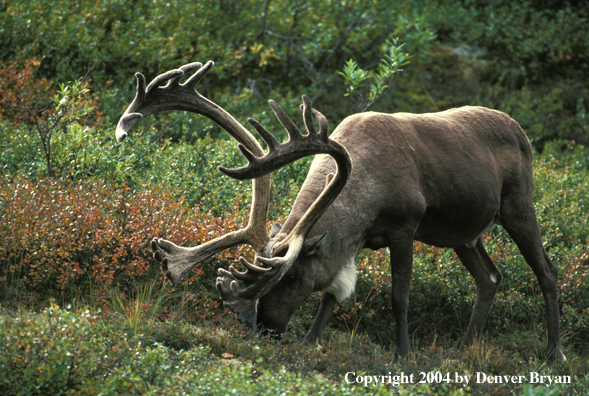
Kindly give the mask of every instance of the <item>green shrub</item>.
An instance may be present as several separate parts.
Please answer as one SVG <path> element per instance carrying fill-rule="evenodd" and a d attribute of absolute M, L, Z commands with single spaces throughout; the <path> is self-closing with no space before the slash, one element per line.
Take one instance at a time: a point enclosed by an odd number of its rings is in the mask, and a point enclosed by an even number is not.
<path fill-rule="evenodd" d="M 205 95 L 221 103 L 239 118 L 239 108 L 253 106 L 263 110 L 245 113 L 250 117 L 264 110 L 266 98 L 280 99 L 299 95 L 305 92 L 313 96 L 330 92 L 334 82 L 331 76 L 352 56 L 363 64 L 381 52 L 380 46 L 396 30 L 397 12 L 411 8 L 410 3 L 391 7 L 388 3 L 369 8 L 353 1 L 348 5 L 332 1 L 312 5 L 292 4 L 284 1 L 270 2 L 266 11 L 261 3 L 253 1 L 218 3 L 209 1 L 187 4 L 181 1 L 155 2 L 144 0 L 136 2 L 102 2 L 61 0 L 49 2 L 37 1 L 8 3 L 0 16 L 0 40 L 5 44 L 0 52 L 0 59 L 7 60 L 16 56 L 17 49 L 25 58 L 42 57 L 41 73 L 57 81 L 71 81 L 85 74 L 92 66 L 97 65 L 92 75 L 93 85 L 100 92 L 113 89 L 104 112 L 112 123 L 116 120 L 133 73 L 140 70 L 149 78 L 185 63 L 212 59 L 217 62 L 215 77 L 209 77 Z M 247 103 L 239 102 L 235 108 L 220 98 L 237 96 L 245 89 L 249 90 Z M 239 20 L 239 24 L 227 24 L 226 20 Z M 116 92 L 115 86 L 125 86 L 121 93 Z M 357 28 L 349 32 L 348 26 Z"/>
<path fill-rule="evenodd" d="M 477 104 L 497 109 L 505 112 L 518 122 L 525 132 L 535 149 L 541 153 L 550 142 L 556 142 L 565 147 L 571 143 L 588 145 L 589 141 L 589 124 L 583 96 L 573 97 L 571 83 L 561 83 L 549 88 L 545 86 L 537 87 L 524 86 L 521 90 L 513 90 L 507 89 L 499 84 L 492 86 L 485 96 L 477 98 Z M 577 103 L 569 103 L 574 99 Z M 558 148 L 552 152 L 562 150 Z M 566 139 L 570 142 L 561 142 Z"/>
<path fill-rule="evenodd" d="M 526 82 L 537 82 L 552 77 L 562 77 L 579 80 L 580 75 L 586 73 L 587 51 L 582 49 L 589 45 L 588 35 L 579 34 L 586 22 L 589 10 L 586 3 L 574 5 L 570 2 L 552 2 L 552 7 L 543 2 L 490 2 L 479 0 L 470 1 L 443 1 L 431 7 L 426 19 L 434 29 L 438 31 L 444 41 L 459 44 L 464 47 L 471 46 L 483 52 L 482 56 L 493 63 L 493 79 L 500 78 L 508 84 L 516 85 Z"/>
<path fill-rule="evenodd" d="M 547 366 L 537 359 L 527 360 L 514 350 L 513 339 L 500 339 L 497 345 L 481 345 L 464 352 L 454 353 L 434 343 L 428 347 L 416 349 L 416 359 L 401 366 L 383 367 L 383 360 L 390 355 L 361 335 L 351 339 L 348 335 L 329 332 L 330 338 L 324 349 L 297 345 L 290 337 L 287 342 L 276 343 L 265 338 L 259 339 L 233 325 L 226 332 L 211 324 L 162 323 L 159 327 L 191 337 L 196 343 L 180 349 L 168 348 L 146 335 L 129 333 L 116 318 L 98 311 L 62 309 L 53 303 L 42 312 L 0 310 L 0 393 L 14 395 L 118 395 L 122 394 L 215 395 L 239 394 L 274 395 L 320 394 L 333 395 L 368 394 L 375 395 L 456 395 L 501 392 L 520 394 L 521 390 L 533 395 L 546 388 L 559 394 L 579 393 L 586 385 L 586 361 L 582 364 L 577 356 L 568 356 L 572 362 Z M 435 383 L 417 384 L 423 371 L 466 375 L 479 371 L 496 375 L 527 375 L 532 371 L 545 375 L 572 375 L 572 384 L 563 386 L 540 387 L 529 384 L 472 384 L 467 389 L 459 384 Z M 414 377 L 414 383 L 397 386 L 366 386 L 346 383 L 345 374 L 352 371 L 359 375 L 397 375 L 401 371 Z"/>
<path fill-rule="evenodd" d="M 355 111 L 354 104 L 339 100 L 345 93 L 344 79 L 336 74 L 350 57 L 367 70 L 373 68 L 383 53 L 385 40 L 397 37 L 407 44 L 407 52 L 416 56 L 405 73 L 391 85 L 395 92 L 376 103 L 373 109 L 388 112 L 403 111 L 422 112 L 469 104 L 478 103 L 519 114 L 522 123 L 531 125 L 530 136 L 543 148 L 543 139 L 564 138 L 587 144 L 587 130 L 579 127 L 580 106 L 589 99 L 586 81 L 588 40 L 583 28 L 589 15 L 589 8 L 580 5 L 531 2 L 518 3 L 467 1 L 383 1 L 376 3 L 326 1 L 310 4 L 273 1 L 269 3 L 250 1 L 216 3 L 207 1 L 192 4 L 176 1 L 99 2 L 63 0 L 51 1 L 8 2 L 0 14 L 1 61 L 8 67 L 16 59 L 41 61 L 36 77 L 53 81 L 74 81 L 96 65 L 89 80 L 101 97 L 100 110 L 113 125 L 133 96 L 133 72 L 141 71 L 149 78 L 192 61 L 216 60 L 216 67 L 203 84 L 202 93 L 220 104 L 240 120 L 250 116 L 261 118 L 267 113 L 266 99 L 272 98 L 282 103 L 297 103 L 301 93 L 307 93 L 334 125 Z M 176 114 L 170 117 L 157 117 L 153 124 L 166 138 L 191 140 L 204 131 L 217 137 L 220 128 L 193 116 Z M 226 20 L 240 20 L 235 24 L 226 24 Z M 435 32 L 438 41 L 431 40 Z"/>
<path fill-rule="evenodd" d="M 133 356 L 133 350 L 136 346 L 131 345 L 115 328 L 108 328 L 96 317 L 87 311 L 76 313 L 60 309 L 55 304 L 40 314 L 33 314 L 25 312 L 11 313 L 3 311 L 0 316 L 0 366 L 2 373 L 0 377 L 0 389 L 3 394 L 20 395 L 71 394 L 90 384 L 95 386 L 108 379 L 112 374 L 112 370 Z M 108 337 L 117 334 L 122 336 L 117 339 Z"/>
<path fill-rule="evenodd" d="M 367 388 L 353 387 L 341 381 L 335 382 L 319 375 L 307 378 L 280 365 L 271 369 L 265 368 L 259 358 L 254 362 L 234 360 L 234 364 L 225 364 L 212 354 L 209 349 L 203 346 L 180 351 L 174 351 L 139 336 L 129 336 L 112 322 L 107 322 L 87 311 L 73 311 L 61 309 L 53 304 L 40 314 L 25 312 L 0 312 L 0 390 L 2 394 L 19 395 L 99 395 L 141 394 L 200 395 L 254 394 L 265 395 L 329 394 L 333 395 L 374 394 L 387 395 L 389 391 L 385 386 Z"/>
<path fill-rule="evenodd" d="M 219 166 L 234 168 L 245 165 L 245 161 L 233 140 L 214 139 L 206 136 L 192 144 L 184 143 L 171 144 L 167 142 L 152 149 L 149 157 L 143 157 L 143 165 L 130 173 L 139 180 L 143 180 L 150 185 L 176 189 L 189 206 L 198 206 L 216 216 L 220 216 L 238 203 L 241 212 L 248 212 L 251 201 L 251 181 L 240 181 L 227 177 L 217 170 Z M 288 212 L 303 181 L 312 158 L 304 158 L 273 173 L 273 186 L 268 218 L 273 221 Z M 132 136 L 129 141 L 140 137 Z"/>

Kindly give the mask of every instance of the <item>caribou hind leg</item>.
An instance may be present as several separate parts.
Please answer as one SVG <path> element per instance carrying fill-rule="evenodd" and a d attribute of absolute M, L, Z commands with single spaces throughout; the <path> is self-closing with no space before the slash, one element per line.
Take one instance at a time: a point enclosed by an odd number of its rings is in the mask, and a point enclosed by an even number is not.
<path fill-rule="evenodd" d="M 473 310 L 466 333 L 460 348 L 472 345 L 476 342 L 483 329 L 495 295 L 502 278 L 502 275 L 493 262 L 486 251 L 483 242 L 482 237 L 478 237 L 474 246 L 463 245 L 454 249 L 463 264 L 475 280 L 476 286 L 476 298 Z"/>
<path fill-rule="evenodd" d="M 549 360 L 557 359 L 562 360 L 567 360 L 561 349 L 559 335 L 559 313 L 557 285 L 558 270 L 549 257 L 543 246 L 533 204 L 529 198 L 529 201 L 522 202 L 518 200 L 504 200 L 500 211 L 502 224 L 516 244 L 527 262 L 534 272 L 537 278 L 545 301 L 547 316 L 547 323 L 548 343 L 547 356 Z"/>

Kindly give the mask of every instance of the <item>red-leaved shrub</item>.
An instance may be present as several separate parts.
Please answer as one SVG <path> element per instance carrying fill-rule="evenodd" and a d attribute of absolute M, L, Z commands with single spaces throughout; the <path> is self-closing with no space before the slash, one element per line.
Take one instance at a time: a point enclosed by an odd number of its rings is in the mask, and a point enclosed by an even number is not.
<path fill-rule="evenodd" d="M 31 122 L 31 116 L 34 115 L 41 119 L 42 110 L 38 107 L 44 99 L 45 100 L 53 94 L 51 87 L 53 83 L 44 78 L 39 79 L 35 77 L 35 70 L 41 63 L 35 58 L 23 61 L 17 60 L 0 65 L 0 101 L 0 118 L 7 118 L 16 123 L 21 122 Z"/>
<path fill-rule="evenodd" d="M 2 241 L 0 245 L 0 282 L 14 281 L 29 291 L 58 293 L 75 288 L 83 294 L 92 289 L 101 290 L 114 285 L 127 286 L 131 280 L 146 274 L 151 265 L 155 265 L 148 244 L 153 237 L 165 237 L 182 246 L 196 245 L 238 228 L 242 225 L 241 211 L 236 207 L 221 219 L 202 212 L 197 208 L 188 208 L 174 191 L 158 187 L 146 188 L 135 191 L 126 186 L 114 188 L 96 180 L 87 180 L 76 184 L 66 181 L 47 179 L 35 182 L 19 177 L 11 180 L 3 176 L 0 185 L 0 237 Z M 203 272 L 199 263 L 183 282 L 190 284 L 199 279 Z M 222 260 L 235 255 L 234 249 L 216 255 Z"/>

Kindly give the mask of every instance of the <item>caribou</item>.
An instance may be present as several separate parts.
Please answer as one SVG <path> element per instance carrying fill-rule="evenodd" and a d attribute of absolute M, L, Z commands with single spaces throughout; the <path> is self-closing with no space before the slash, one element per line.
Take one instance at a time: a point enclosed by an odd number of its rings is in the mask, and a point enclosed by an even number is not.
<path fill-rule="evenodd" d="M 393 359 L 412 359 L 407 318 L 414 241 L 453 249 L 476 283 L 476 299 L 466 334 L 460 347 L 472 345 L 480 336 L 502 276 L 485 249 L 482 236 L 494 223 L 505 228 L 536 275 L 545 301 L 547 318 L 548 358 L 565 360 L 559 341 L 559 308 L 557 300 L 557 269 L 543 247 L 532 200 L 532 148 L 524 132 L 517 122 L 504 113 L 486 108 L 468 106 L 435 113 L 423 114 L 366 112 L 349 116 L 329 136 L 327 119 L 311 106 L 309 98 L 303 94 L 302 115 L 307 132 L 302 132 L 275 102 L 269 101 L 270 106 L 290 138 L 282 144 L 256 120 L 248 120 L 268 146 L 267 154 L 249 130 L 222 108 L 199 93 L 195 87 L 213 66 L 211 60 L 207 64 L 191 63 L 157 76 L 146 86 L 145 76 L 137 72 L 137 94 L 116 127 L 116 140 L 123 141 L 135 124 L 148 115 L 167 110 L 182 110 L 205 115 L 230 134 L 247 160 L 247 165 L 237 169 L 218 168 L 221 172 L 235 179 L 252 179 L 252 201 L 248 223 L 245 227 L 194 247 L 183 247 L 157 237 L 150 242 L 153 256 L 161 265 L 164 275 L 175 285 L 198 263 L 233 245 L 248 244 L 256 251 L 253 263 L 239 259 L 244 271 L 231 264 L 228 270 L 220 268 L 216 286 L 224 302 L 242 322 L 260 331 L 285 332 L 292 315 L 313 292 L 323 292 L 318 312 L 302 343 L 320 344 L 324 327 L 336 302 L 348 298 L 354 290 L 356 279 L 355 259 L 361 249 L 389 248 L 392 277 L 392 308 L 396 324 L 396 348 Z M 275 224 L 268 233 L 266 220 L 271 184 L 270 173 L 295 160 L 309 155 L 316 155 L 284 226 Z"/>

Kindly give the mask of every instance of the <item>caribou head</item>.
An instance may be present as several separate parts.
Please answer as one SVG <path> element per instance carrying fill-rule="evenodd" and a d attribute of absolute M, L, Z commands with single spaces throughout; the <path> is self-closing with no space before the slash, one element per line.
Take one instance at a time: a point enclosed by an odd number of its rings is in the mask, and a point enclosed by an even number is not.
<path fill-rule="evenodd" d="M 175 284 L 199 262 L 227 248 L 241 244 L 250 244 L 257 253 L 252 263 L 240 257 L 242 271 L 231 265 L 228 270 L 220 268 L 216 285 L 225 304 L 237 313 L 239 319 L 252 327 L 284 332 L 292 315 L 312 292 L 323 291 L 318 314 L 303 342 L 320 343 L 323 329 L 336 301 L 348 298 L 355 286 L 355 258 L 361 249 L 390 248 L 392 279 L 392 307 L 396 322 L 397 341 L 396 356 L 410 357 L 412 353 L 408 334 L 407 315 L 414 240 L 441 247 L 452 247 L 476 283 L 477 297 L 462 346 L 473 344 L 481 332 L 502 276 L 484 248 L 482 235 L 492 224 L 501 224 L 513 238 L 537 277 L 545 300 L 548 322 L 548 357 L 564 359 L 560 346 L 557 294 L 557 270 L 543 247 L 532 202 L 532 149 L 524 133 L 516 122 L 504 113 L 480 107 L 467 107 L 424 115 L 365 113 L 347 117 L 328 138 L 328 125 L 324 116 L 312 108 L 308 98 L 303 96 L 302 113 L 307 133 L 302 133 L 276 103 L 269 101 L 270 106 L 290 138 L 281 144 L 257 121 L 248 119 L 268 146 L 266 154 L 251 133 L 223 109 L 197 92 L 195 87 L 214 64 L 210 61 L 205 64 L 192 63 L 158 76 L 148 86 L 142 74 L 137 73 L 137 95 L 117 125 L 117 140 L 124 140 L 132 126 L 144 117 L 163 110 L 184 110 L 201 114 L 213 120 L 235 138 L 248 164 L 240 169 L 219 168 L 221 172 L 235 179 L 253 179 L 253 197 L 249 221 L 245 227 L 195 247 L 182 247 L 164 239 L 153 238 L 151 248 L 166 277 Z M 315 159 L 288 218 L 282 227 L 276 225 L 267 233 L 266 218 L 270 189 L 270 173 L 299 158 L 316 154 Z"/>

